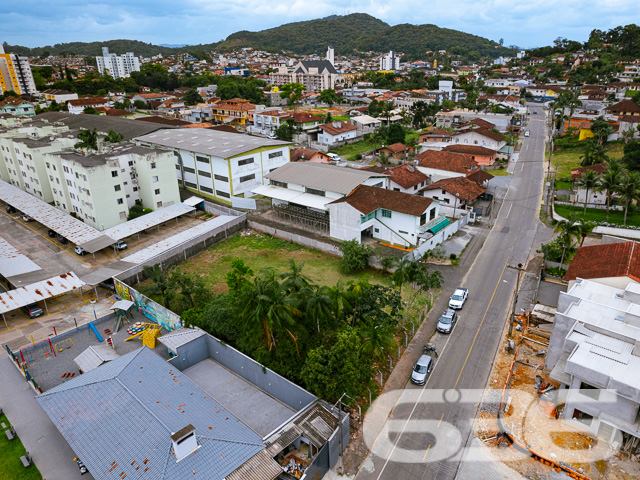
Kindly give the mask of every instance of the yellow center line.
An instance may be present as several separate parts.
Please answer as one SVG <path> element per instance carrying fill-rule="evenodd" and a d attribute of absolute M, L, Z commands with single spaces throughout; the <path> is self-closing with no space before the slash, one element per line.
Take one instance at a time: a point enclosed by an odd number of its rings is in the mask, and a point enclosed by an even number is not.
<path fill-rule="evenodd" d="M 439 422 L 437 426 L 437 428 L 439 428 L 444 416 L 444 413 L 443 413 Z"/>
<path fill-rule="evenodd" d="M 423 461 L 425 460 L 428 453 L 430 449 L 431 445 L 432 444 L 429 444 L 423 457 Z"/>
<path fill-rule="evenodd" d="M 455 389 L 460 380 L 460 379 L 475 343 L 478 336 L 481 328 L 486 318 L 489 309 L 492 303 L 494 297 L 500 284 L 508 262 L 508 259 L 504 265 L 497 283 L 495 287 L 487 307 L 478 328 L 468 352 L 460 372 L 454 385 L 452 389 Z"/>

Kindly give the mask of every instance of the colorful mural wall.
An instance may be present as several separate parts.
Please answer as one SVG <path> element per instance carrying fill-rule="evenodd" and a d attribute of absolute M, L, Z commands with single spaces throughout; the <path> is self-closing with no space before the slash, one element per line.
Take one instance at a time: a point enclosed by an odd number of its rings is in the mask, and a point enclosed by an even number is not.
<path fill-rule="evenodd" d="M 140 313 L 144 314 L 148 318 L 170 331 L 174 330 L 182 326 L 180 316 L 152 300 L 126 284 L 115 278 L 114 281 L 117 294 L 123 299 L 132 301 Z"/>

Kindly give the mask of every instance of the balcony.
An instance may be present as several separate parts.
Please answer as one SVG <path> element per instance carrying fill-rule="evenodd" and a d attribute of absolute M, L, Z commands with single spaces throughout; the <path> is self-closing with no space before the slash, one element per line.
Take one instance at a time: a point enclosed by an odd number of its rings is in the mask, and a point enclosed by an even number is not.
<path fill-rule="evenodd" d="M 419 232 L 421 233 L 430 232 L 434 234 L 448 226 L 451 222 L 446 216 L 440 215 L 426 224 L 419 227 Z"/>

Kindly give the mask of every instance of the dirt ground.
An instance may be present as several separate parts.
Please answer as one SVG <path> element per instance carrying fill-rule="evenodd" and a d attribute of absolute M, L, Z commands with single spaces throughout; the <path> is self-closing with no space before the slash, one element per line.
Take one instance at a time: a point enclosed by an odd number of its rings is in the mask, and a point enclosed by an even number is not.
<path fill-rule="evenodd" d="M 511 387 L 505 395 L 505 402 L 509 406 L 505 408 L 504 421 L 516 439 L 525 444 L 534 452 L 549 459 L 568 465 L 576 471 L 594 480 L 623 480 L 640 479 L 640 463 L 624 459 L 617 453 L 610 450 L 609 445 L 596 439 L 561 419 L 555 419 L 555 404 L 544 399 L 558 402 L 558 412 L 562 410 L 561 395 L 558 400 L 552 397 L 539 397 L 535 390 L 536 375 L 540 376 L 543 384 L 549 383 L 557 388 L 558 383 L 550 379 L 543 369 L 547 346 L 536 343 L 548 344 L 548 339 L 529 332 L 524 333 L 514 330 L 512 338 L 517 349 L 515 358 L 513 351 L 507 351 L 507 335 L 503 340 L 489 382 L 490 388 L 486 392 L 476 420 L 475 435 L 485 443 L 496 457 L 527 478 L 536 479 L 555 479 L 556 472 L 503 444 L 499 445 L 496 436 L 498 432 L 497 413 L 504 386 L 514 359 L 518 361 L 515 365 Z"/>

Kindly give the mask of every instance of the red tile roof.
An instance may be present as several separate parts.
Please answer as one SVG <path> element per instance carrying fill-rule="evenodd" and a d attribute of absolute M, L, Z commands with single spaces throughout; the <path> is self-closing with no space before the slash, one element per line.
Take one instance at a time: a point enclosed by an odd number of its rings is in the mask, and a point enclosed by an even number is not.
<path fill-rule="evenodd" d="M 477 169 L 473 172 L 469 174 L 465 177 L 477 184 L 481 185 L 490 180 L 495 177 L 486 171 L 481 169 Z"/>
<path fill-rule="evenodd" d="M 599 278 L 622 277 L 626 276 L 640 283 L 640 245 L 636 242 L 625 242 L 579 247 L 565 275 L 564 280 L 569 281 L 578 278 L 590 279 Z"/>
<path fill-rule="evenodd" d="M 605 172 L 607 165 L 606 163 L 599 164 L 572 169 L 571 172 L 571 180 L 575 180 L 582 177 L 583 174 L 590 170 L 594 170 L 597 174 L 601 174 Z"/>
<path fill-rule="evenodd" d="M 399 142 L 394 144 L 383 147 L 381 148 L 390 150 L 393 154 L 405 152 L 406 150 L 410 148 L 411 147 L 408 147 L 402 143 Z"/>
<path fill-rule="evenodd" d="M 290 150 L 290 158 L 292 162 L 296 162 L 302 160 L 310 160 L 314 156 L 318 154 L 326 158 L 328 164 L 328 159 L 329 157 L 325 154 L 321 152 L 312 149 L 300 148 L 295 148 Z"/>
<path fill-rule="evenodd" d="M 357 130 L 356 126 L 348 122 L 344 121 L 338 121 L 340 122 L 335 122 L 324 124 L 319 126 L 321 129 L 331 135 L 337 135 L 341 133 L 345 133 L 350 131 Z M 339 123 L 341 125 L 338 127 L 335 125 Z"/>
<path fill-rule="evenodd" d="M 624 100 L 611 106 L 606 108 L 605 110 L 611 112 L 615 114 L 620 113 L 632 112 L 633 113 L 640 113 L 640 105 L 638 105 L 631 100 Z"/>
<path fill-rule="evenodd" d="M 493 131 L 486 128 L 480 127 L 481 128 L 476 128 L 471 131 L 482 135 L 495 141 L 500 142 L 505 140 L 504 136 L 498 132 Z"/>
<path fill-rule="evenodd" d="M 455 178 L 443 179 L 430 185 L 425 188 L 426 191 L 431 190 L 437 190 L 441 189 L 455 196 L 458 195 L 461 199 L 470 201 L 475 199 L 487 191 L 487 189 L 481 186 L 465 177 L 453 177 Z"/>
<path fill-rule="evenodd" d="M 19 97 L 9 96 L 4 99 L 5 100 L 0 101 L 0 107 L 11 106 L 19 106 L 23 104 L 24 103 L 30 103 Z"/>
<path fill-rule="evenodd" d="M 421 167 L 448 171 L 467 174 L 478 168 L 478 164 L 467 155 L 465 154 L 455 153 L 443 151 L 428 150 L 414 157 L 419 161 L 418 165 Z"/>
<path fill-rule="evenodd" d="M 167 97 L 169 95 L 164 94 L 152 93 L 144 93 L 136 95 L 146 100 L 153 100 Z"/>
<path fill-rule="evenodd" d="M 453 132 L 443 129 L 433 129 L 435 130 L 428 131 L 421 134 L 419 135 L 422 136 L 446 136 L 450 137 L 453 136 Z"/>
<path fill-rule="evenodd" d="M 106 115 L 109 116 L 115 116 L 117 117 L 122 116 L 126 116 L 131 115 L 131 112 L 127 111 L 128 110 L 114 108 L 110 108 L 106 110 Z"/>
<path fill-rule="evenodd" d="M 109 102 L 105 97 L 91 97 L 89 98 L 85 98 L 74 100 L 70 100 L 66 102 L 72 106 L 82 106 L 103 105 Z"/>
<path fill-rule="evenodd" d="M 476 118 L 469 121 L 462 125 L 463 126 L 469 125 L 472 124 L 477 126 L 480 127 L 488 129 L 495 128 L 495 124 L 492 123 L 481 118 Z"/>
<path fill-rule="evenodd" d="M 496 151 L 485 147 L 474 145 L 447 145 L 443 150 L 456 153 L 460 153 L 472 155 L 491 156 L 496 155 Z"/>
<path fill-rule="evenodd" d="M 407 164 L 393 168 L 384 173 L 390 174 L 390 179 L 403 188 L 407 189 L 419 185 L 423 182 L 427 181 L 428 177 L 412 165 Z"/>
<path fill-rule="evenodd" d="M 640 123 L 640 115 L 619 115 L 618 117 L 618 121 L 621 122 L 636 123 Z"/>
<path fill-rule="evenodd" d="M 419 216 L 427 210 L 433 201 L 432 199 L 366 185 L 360 185 L 347 196 L 332 202 L 329 204 L 347 203 L 365 215 L 374 211 L 379 208 L 415 216 Z"/>
<path fill-rule="evenodd" d="M 324 121 L 324 118 L 322 117 L 303 112 L 295 112 L 293 115 L 295 123 L 314 122 Z"/>

